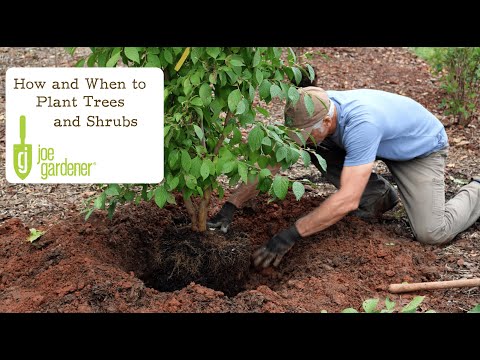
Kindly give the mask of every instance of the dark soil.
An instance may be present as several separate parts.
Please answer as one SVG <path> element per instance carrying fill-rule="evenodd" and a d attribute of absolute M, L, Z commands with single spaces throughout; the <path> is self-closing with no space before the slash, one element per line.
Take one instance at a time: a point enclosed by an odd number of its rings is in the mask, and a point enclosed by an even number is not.
<path fill-rule="evenodd" d="M 251 252 L 250 244 L 247 234 L 239 232 L 224 234 L 220 232 L 209 231 L 205 234 L 193 233 L 187 223 L 187 217 L 182 214 L 170 213 L 165 215 L 150 206 L 142 205 L 117 214 L 111 223 L 108 241 L 110 247 L 119 257 L 119 263 L 126 272 L 133 271 L 147 286 L 162 291 L 171 291 L 180 289 L 193 282 L 221 291 L 228 295 L 235 295 L 244 288 L 249 268 Z M 177 217 L 172 218 L 173 214 Z"/>
<path fill-rule="evenodd" d="M 413 239 L 401 204 L 379 221 L 369 222 L 350 216 L 318 234 L 299 241 L 285 257 L 279 267 L 259 271 L 249 266 L 249 254 L 274 235 L 320 204 L 333 190 L 312 166 L 306 169 L 298 164 L 285 173 L 292 179 L 309 178 L 320 186 L 307 190 L 305 197 L 298 203 L 291 194 L 282 202 L 268 203 L 267 197 L 258 197 L 238 212 L 227 236 L 211 230 L 206 239 L 191 237 L 185 226 L 188 220 L 185 209 L 170 206 L 159 210 L 153 202 L 121 207 L 111 221 L 102 212 L 94 213 L 86 224 L 78 213 L 82 198 L 94 194 L 93 190 L 74 186 L 13 185 L 2 182 L 0 189 L 0 312 L 321 312 L 338 312 L 350 306 L 360 310 L 362 302 L 367 298 L 393 299 L 399 309 L 417 295 L 427 296 L 418 311 L 433 309 L 439 312 L 465 312 L 480 302 L 480 288 L 453 289 L 397 295 L 387 293 L 388 284 L 480 277 L 480 221 L 458 236 L 452 243 L 442 246 L 421 245 Z M 315 55 L 312 62 L 317 72 L 318 85 L 330 89 L 375 88 L 408 95 L 423 104 L 444 122 L 449 136 L 450 150 L 445 178 L 447 199 L 454 196 L 469 177 L 479 173 L 480 138 L 478 118 L 465 128 L 452 125 L 453 119 L 443 115 L 439 107 L 443 94 L 425 62 L 402 48 L 314 48 Z M 269 108 L 271 118 L 264 121 L 279 121 L 283 115 L 282 103 L 273 103 Z M 32 245 L 25 241 L 32 226 L 48 232 Z M 391 181 L 388 169 L 379 163 L 374 169 Z M 223 201 L 213 199 L 210 216 L 220 209 Z M 49 51 L 39 49 L 26 52 L 25 58 L 33 67 L 36 63 L 26 55 Z M 6 49 L 4 53 L 18 57 L 17 50 Z M 3 145 L 4 132 L 0 126 L 0 149 Z M 0 122 L 3 122 L 3 104 L 0 100 Z M 219 240 L 211 239 L 210 235 L 219 236 Z"/>

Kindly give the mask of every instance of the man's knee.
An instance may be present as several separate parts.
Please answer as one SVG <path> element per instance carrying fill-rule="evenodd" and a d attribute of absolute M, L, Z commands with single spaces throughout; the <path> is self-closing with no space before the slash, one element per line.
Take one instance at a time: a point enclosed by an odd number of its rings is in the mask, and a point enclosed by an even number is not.
<path fill-rule="evenodd" d="M 455 237 L 449 234 L 442 228 L 438 228 L 434 230 L 429 230 L 426 228 L 421 229 L 415 229 L 416 238 L 420 243 L 432 245 L 438 245 L 446 243 L 450 241 Z"/>

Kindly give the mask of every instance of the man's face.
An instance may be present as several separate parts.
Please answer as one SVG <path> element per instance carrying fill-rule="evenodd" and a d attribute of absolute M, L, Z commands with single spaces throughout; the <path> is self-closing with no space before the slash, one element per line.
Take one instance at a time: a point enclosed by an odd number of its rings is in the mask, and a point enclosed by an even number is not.
<path fill-rule="evenodd" d="M 320 126 L 314 128 L 306 140 L 306 146 L 312 148 L 316 148 L 328 135 L 328 129 L 327 125 L 324 120 Z"/>

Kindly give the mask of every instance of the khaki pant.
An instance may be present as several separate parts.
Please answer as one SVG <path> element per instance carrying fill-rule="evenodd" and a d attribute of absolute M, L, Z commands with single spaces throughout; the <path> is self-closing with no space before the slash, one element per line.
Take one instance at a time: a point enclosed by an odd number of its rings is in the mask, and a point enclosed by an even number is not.
<path fill-rule="evenodd" d="M 457 195 L 445 204 L 445 185 L 444 181 L 445 161 L 449 150 L 441 150 L 423 158 L 417 158 L 407 161 L 398 161 L 384 160 L 395 180 L 413 231 L 418 241 L 429 244 L 441 244 L 450 241 L 459 233 L 471 226 L 480 216 L 480 183 L 472 182 L 462 187 Z M 392 208 L 396 202 L 395 190 L 391 184 L 378 174 L 372 173 L 361 199 L 359 209 L 378 215 Z M 339 188 L 341 171 L 346 153 L 330 140 L 326 139 L 317 148 L 317 153 L 327 161 L 327 172 L 323 171 L 313 156 L 312 161 L 333 185 Z"/>

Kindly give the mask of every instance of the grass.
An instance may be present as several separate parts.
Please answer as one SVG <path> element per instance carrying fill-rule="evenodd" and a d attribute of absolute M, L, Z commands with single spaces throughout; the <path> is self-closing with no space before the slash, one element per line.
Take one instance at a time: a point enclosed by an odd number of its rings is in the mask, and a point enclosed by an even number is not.
<path fill-rule="evenodd" d="M 429 62 L 432 58 L 434 56 L 435 48 L 433 47 L 410 47 L 409 50 L 413 52 L 418 56 Z"/>

